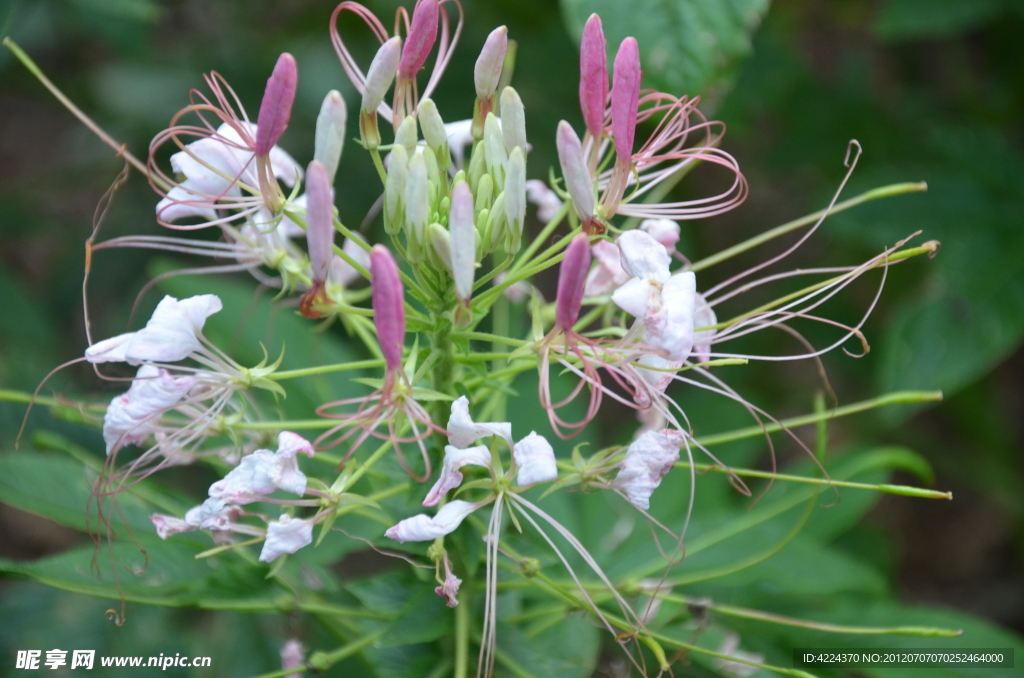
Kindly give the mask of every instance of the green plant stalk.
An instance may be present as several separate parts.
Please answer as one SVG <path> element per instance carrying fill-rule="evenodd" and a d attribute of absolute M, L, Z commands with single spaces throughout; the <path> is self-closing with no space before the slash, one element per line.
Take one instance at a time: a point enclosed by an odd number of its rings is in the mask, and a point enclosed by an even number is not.
<path fill-rule="evenodd" d="M 283 380 L 346 371 L 362 369 L 378 368 L 384 366 L 384 361 L 382 360 L 367 360 L 318 366 L 307 368 L 275 372 L 267 376 L 268 379 L 275 380 Z"/>
<path fill-rule="evenodd" d="M 889 185 L 873 189 L 847 200 L 836 204 L 830 211 L 820 210 L 772 229 L 713 255 L 692 263 L 687 270 L 695 272 L 703 270 L 794 230 L 813 224 L 825 214 L 835 214 L 869 201 L 927 190 L 927 184 L 923 182 L 909 182 Z"/>
<path fill-rule="evenodd" d="M 824 413 L 799 416 L 782 420 L 777 424 L 773 422 L 760 426 L 753 426 L 696 438 L 697 443 L 706 447 L 759 436 L 789 428 L 801 427 L 822 421 L 846 416 L 882 407 L 899 404 L 934 402 L 940 402 L 943 396 L 941 391 L 897 391 L 870 399 L 846 405 Z"/>
<path fill-rule="evenodd" d="M 456 629 L 454 678 L 468 678 L 469 627 L 470 617 L 468 602 L 468 592 L 462 592 L 462 599 L 455 609 L 455 621 Z"/>
<path fill-rule="evenodd" d="M 885 493 L 931 499 L 939 499 L 952 500 L 952 492 L 945 492 L 910 486 L 886 484 L 873 484 L 834 480 L 787 474 L 766 472 L 734 467 L 724 468 L 720 466 L 711 464 L 692 464 L 696 470 L 702 472 L 712 472 L 743 477 L 750 477 L 803 483 L 824 486 L 872 490 Z M 688 469 L 691 465 L 687 462 L 677 462 L 674 467 Z"/>

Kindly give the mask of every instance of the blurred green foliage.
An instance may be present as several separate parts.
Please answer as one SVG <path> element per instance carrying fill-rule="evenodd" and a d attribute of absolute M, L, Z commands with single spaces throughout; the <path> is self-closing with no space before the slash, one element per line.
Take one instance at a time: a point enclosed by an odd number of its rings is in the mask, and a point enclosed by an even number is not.
<path fill-rule="evenodd" d="M 436 97 L 447 120 L 471 107 L 473 92 L 463 87 L 489 28 L 505 22 L 520 46 L 514 82 L 528 107 L 532 178 L 544 178 L 555 160 L 551 136 L 559 118 L 578 123 L 575 38 L 590 11 L 603 13 L 611 45 L 627 34 L 639 37 L 649 85 L 699 95 L 730 126 L 724 147 L 738 157 L 754 190 L 748 204 L 729 215 L 683 228 L 687 252 L 698 256 L 825 205 L 843 173 L 842 157 L 848 139 L 857 137 L 866 151 L 846 195 L 892 181 L 927 180 L 929 193 L 868 205 L 832 218 L 798 260 L 801 265 L 838 265 L 865 258 L 915 231 L 944 243 L 935 261 L 904 263 L 890 271 L 883 300 L 866 329 L 875 350 L 865 358 L 829 357 L 825 366 L 842 401 L 894 389 L 941 388 L 951 397 L 933 412 L 894 411 L 832 424 L 831 438 L 868 447 L 897 442 L 923 453 L 937 468 L 938 486 L 986 498 L 974 522 L 958 528 L 963 539 L 996 512 L 1011 514 L 1001 553 L 1009 601 L 1024 600 L 1022 361 L 1011 357 L 1024 339 L 1024 209 L 1024 12 L 1011 0 L 888 0 L 883 3 L 737 0 L 642 1 L 466 2 L 467 31 Z M 153 506 L 187 505 L 189 492 L 145 484 L 123 507 L 151 561 L 142 581 L 120 570 L 126 597 L 186 606 L 217 592 L 218 611 L 129 605 L 130 623 L 120 628 L 101 620 L 111 602 L 5 581 L 0 618 L 20 620 L 0 638 L 5 658 L 24 647 L 92 647 L 105 654 L 203 653 L 215 657 L 211 672 L 179 675 L 247 676 L 278 667 L 277 644 L 296 631 L 314 648 L 337 646 L 361 633 L 387 630 L 387 643 L 337 665 L 331 675 L 425 676 L 445 651 L 439 599 L 395 574 L 363 580 L 333 565 L 361 543 L 335 538 L 290 560 L 286 573 L 335 605 L 367 604 L 390 618 L 339 625 L 301 615 L 245 615 L 231 608 L 276 605 L 280 584 L 254 577 L 225 557 L 194 561 L 198 541 L 159 542 L 142 516 Z M 92 0 L 15 0 L 0 9 L 0 23 L 84 109 L 140 155 L 207 70 L 219 70 L 254 112 L 268 71 L 280 50 L 295 53 L 300 67 L 300 99 L 283 143 L 298 159 L 311 157 L 312 124 L 323 92 L 332 87 L 356 101 L 326 38 L 331 2 Z M 84 131 L 4 52 L 0 57 L 0 300 L 0 388 L 31 390 L 52 366 L 80 355 L 86 341 L 81 307 L 82 243 L 89 233 L 93 207 L 120 167 L 110 152 Z M 964 627 L 963 639 L 929 642 L 910 637 L 843 640 L 798 628 L 779 628 L 713 615 L 705 639 L 711 647 L 730 628 L 771 662 L 788 666 L 788 648 L 801 645 L 1021 646 L 1016 636 L 956 611 L 899 605 L 900 547 L 894 535 L 863 520 L 877 506 L 874 496 L 848 491 L 838 505 L 816 511 L 806 529 L 782 551 L 745 571 L 687 586 L 686 595 L 836 623 Z M 29 427 L 59 433 L 0 456 L 0 501 L 81 531 L 88 491 L 81 465 L 55 450 L 101 450 L 98 435 L 36 409 Z M 275 310 L 250 281 L 176 278 L 159 289 L 182 296 L 200 287 L 237 300 L 209 325 L 219 344 L 251 351 L 258 344 L 339 360 L 353 350 L 336 335 L 312 335 L 287 311 Z M 719 477 L 701 485 L 692 539 L 698 544 L 686 569 L 706 573 L 773 548 L 799 518 L 808 496 L 738 540 L 716 540 L 719 526 L 790 503 L 803 490 L 777 487 L 753 510 Z M 601 636 L 581 617 L 538 619 L 531 636 L 505 623 L 498 633 L 511 662 L 540 675 L 590 675 Z M 583 495 L 550 510 L 623 575 L 656 557 L 645 529 L 627 512 L 609 529 L 607 499 Z M 105 337 L 125 327 L 136 292 L 162 266 L 139 251 L 99 253 L 90 284 L 92 332 Z M 0 571 L 16 576 L 117 598 L 109 567 L 101 579 L 91 573 L 92 545 L 58 540 L 54 557 L 27 563 L 22 552 L 5 552 Z M 813 368 L 755 367 L 730 384 L 779 415 L 808 410 L 807 393 L 818 386 Z M 154 233 L 152 191 L 136 176 L 117 196 L 103 234 Z M 358 224 L 377 196 L 374 178 L 351 148 L 342 159 L 339 207 L 346 222 Z M 747 424 L 741 409 L 691 393 L 679 394 L 704 433 Z M 346 380 L 323 377 L 302 385 L 303 396 L 280 405 L 293 413 L 345 391 Z M 100 388 L 89 370 L 75 366 L 55 376 L 45 392 L 90 393 Z M 689 493 L 684 473 L 666 480 L 661 518 L 678 517 Z M 0 403 L 0 444 L 10 450 L 25 408 Z M 763 462 L 763 442 L 734 443 L 721 454 L 731 465 Z M 511 589 L 499 603 L 507 618 L 531 604 L 528 594 Z M 210 482 L 200 469 L 171 474 L 176 486 L 195 490 Z M 852 320 L 875 292 L 867 285 L 839 308 Z M 995 606 L 979 610 L 1021 631 L 1020 604 L 1014 613 Z M 882 457 L 860 480 L 883 483 L 895 465 Z M 522 428 L 547 426 L 537 408 L 521 413 Z M 411 497 L 396 497 L 385 505 L 395 516 L 408 514 Z M 619 441 L 629 433 L 608 417 L 601 435 Z M 122 543 L 127 565 L 138 565 L 138 550 Z M 870 670 L 867 675 L 896 678 L 912 671 Z M 709 675 L 715 667 L 697 663 L 685 675 Z M 368 58 L 372 44 L 366 34 L 355 49 Z M 372 3 L 380 16 L 391 14 L 394 3 Z M 155 291 L 142 300 L 142 315 L 155 303 Z M 684 639 L 693 631 L 680 625 L 671 631 Z M 792 351 L 786 337 L 770 348 Z"/>

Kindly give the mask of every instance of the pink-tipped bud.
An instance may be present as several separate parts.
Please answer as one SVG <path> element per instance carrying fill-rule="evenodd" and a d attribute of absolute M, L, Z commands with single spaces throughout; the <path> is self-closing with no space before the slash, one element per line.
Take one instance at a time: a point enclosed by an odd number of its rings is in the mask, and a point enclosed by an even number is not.
<path fill-rule="evenodd" d="M 278 59 L 271 76 L 268 81 L 257 119 L 257 130 L 254 151 L 257 156 L 267 156 L 284 132 L 288 125 L 296 93 L 298 77 L 296 60 L 289 53 L 283 53 Z"/>
<path fill-rule="evenodd" d="M 612 97 L 612 126 L 616 152 L 619 161 L 628 165 L 631 161 L 639 103 L 639 93 L 641 78 L 640 56 L 637 41 L 632 37 L 627 37 L 621 43 L 614 62 Z"/>
<path fill-rule="evenodd" d="M 389 250 L 385 246 L 377 244 L 370 251 L 370 270 L 372 277 L 372 304 L 374 312 L 374 321 L 382 353 L 388 370 L 396 370 L 401 368 L 405 333 L 404 292 L 396 263 Z"/>
<path fill-rule="evenodd" d="M 402 41 L 400 37 L 396 36 L 382 44 L 372 61 L 366 75 L 365 86 L 361 108 L 366 113 L 375 113 L 383 100 L 395 77 L 401 55 Z"/>
<path fill-rule="evenodd" d="M 591 221 L 594 216 L 594 202 L 593 183 L 580 141 L 570 124 L 562 120 L 557 127 L 556 145 L 563 176 L 568 190 L 578 213 L 583 221 Z"/>
<path fill-rule="evenodd" d="M 570 330 L 578 320 L 582 302 L 584 288 L 592 260 L 588 235 L 581 233 L 570 242 L 560 265 L 556 302 L 556 325 L 564 331 Z"/>
<path fill-rule="evenodd" d="M 608 91 L 608 76 L 606 44 L 600 17 L 596 14 L 592 14 L 585 25 L 581 41 L 579 94 L 581 110 L 587 128 L 593 137 L 601 137 L 603 130 Z"/>
<path fill-rule="evenodd" d="M 452 192 L 449 220 L 450 240 L 450 255 L 456 295 L 461 301 L 468 301 L 472 295 L 475 267 L 476 238 L 474 200 L 471 190 L 466 181 L 460 181 L 455 186 Z"/>
<path fill-rule="evenodd" d="M 307 242 L 314 281 L 326 282 L 333 255 L 332 245 L 334 234 L 332 200 L 330 182 L 326 169 L 320 162 L 314 160 L 308 166 L 306 180 L 307 214 Z"/>
<path fill-rule="evenodd" d="M 506 26 L 500 26 L 492 31 L 487 38 L 475 65 L 474 80 L 477 98 L 482 100 L 491 98 L 496 91 L 503 65 L 507 48 L 507 30 Z"/>
<path fill-rule="evenodd" d="M 412 80 L 423 66 L 435 42 L 437 36 L 439 17 L 439 8 L 437 0 L 420 0 L 415 7 L 398 68 L 399 77 L 408 80 Z"/>

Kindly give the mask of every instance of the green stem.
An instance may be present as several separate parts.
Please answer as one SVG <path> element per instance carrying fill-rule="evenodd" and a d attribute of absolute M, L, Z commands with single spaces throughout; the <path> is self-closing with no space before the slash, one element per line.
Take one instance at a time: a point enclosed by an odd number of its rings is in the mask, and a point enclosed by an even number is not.
<path fill-rule="evenodd" d="M 468 672 L 469 632 L 470 618 L 468 598 L 468 591 L 464 591 L 459 605 L 455 607 L 456 640 L 454 678 L 467 678 Z"/>
<path fill-rule="evenodd" d="M 711 446 L 758 436 L 788 428 L 792 428 L 809 425 L 821 421 L 850 415 L 882 407 L 899 404 L 931 402 L 938 402 L 942 400 L 942 391 L 898 391 L 848 405 L 820 414 L 812 414 L 781 420 L 779 424 L 769 423 L 763 426 L 754 426 L 696 438 L 697 443 L 704 446 Z"/>
<path fill-rule="evenodd" d="M 375 368 L 384 366 L 384 360 L 364 360 L 355 362 L 332 364 L 300 369 L 275 372 L 267 376 L 268 379 L 277 380 L 281 380 L 311 376 L 344 371 Z"/>
<path fill-rule="evenodd" d="M 826 210 L 821 210 L 777 227 L 704 259 L 692 263 L 688 270 L 696 272 L 710 267 L 789 232 L 814 223 L 826 214 Z M 927 190 L 927 184 L 923 182 L 909 182 L 889 185 L 870 190 L 860 195 L 834 205 L 829 213 L 833 214 L 841 212 L 868 201 Z"/>

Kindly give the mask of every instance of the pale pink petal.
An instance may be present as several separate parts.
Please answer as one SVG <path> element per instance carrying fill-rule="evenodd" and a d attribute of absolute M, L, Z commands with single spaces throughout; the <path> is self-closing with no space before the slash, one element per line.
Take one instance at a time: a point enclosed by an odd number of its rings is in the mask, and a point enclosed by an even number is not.
<path fill-rule="evenodd" d="M 551 481 L 557 478 L 557 468 L 553 450 L 551 446 L 545 438 L 532 431 L 528 436 L 516 443 L 513 449 L 513 458 L 518 468 L 517 484 L 521 486 L 531 485 L 536 483 Z"/>
<path fill-rule="evenodd" d="M 659 431 L 647 431 L 629 446 L 619 472 L 614 482 L 614 486 L 624 492 L 630 502 L 635 506 L 644 510 L 649 509 L 649 499 L 664 477 L 679 459 L 679 449 L 683 442 L 683 433 L 672 429 L 666 429 Z"/>
<path fill-rule="evenodd" d="M 161 415 L 182 399 L 196 383 L 196 378 L 189 376 L 174 378 L 166 370 L 143 364 L 138 371 L 136 377 L 127 393 L 114 398 L 108 407 L 104 417 L 103 433 L 108 456 L 116 447 L 131 444 L 138 444 L 146 440 L 156 429 Z"/>
<path fill-rule="evenodd" d="M 442 507 L 433 518 L 424 514 L 420 514 L 401 521 L 386 531 L 385 536 L 398 542 L 421 541 L 429 541 L 447 535 L 454 531 L 469 514 L 477 509 L 481 505 L 459 500 L 453 500 Z"/>
<path fill-rule="evenodd" d="M 166 539 L 170 536 L 177 534 L 194 530 L 195 526 L 191 525 L 184 520 L 176 517 L 160 514 L 151 514 L 150 519 L 156 528 L 158 536 L 162 539 Z"/>
<path fill-rule="evenodd" d="M 659 283 L 665 283 L 670 276 L 669 265 L 671 260 L 669 254 L 661 244 L 647 233 L 639 230 L 630 230 L 622 234 L 616 241 L 621 253 L 621 264 L 624 270 L 633 277 L 653 280 Z"/>
<path fill-rule="evenodd" d="M 466 465 L 473 465 L 489 467 L 491 463 L 491 454 L 488 448 L 484 445 L 461 449 L 448 444 L 446 448 L 441 474 L 423 502 L 424 506 L 435 506 L 447 492 L 459 486 L 463 480 L 463 476 L 459 469 Z"/>
<path fill-rule="evenodd" d="M 271 562 L 281 555 L 293 553 L 312 542 L 313 521 L 309 520 L 297 519 L 285 514 L 276 521 L 269 522 L 265 541 L 259 558 L 259 562 Z"/>
<path fill-rule="evenodd" d="M 458 448 L 466 448 L 482 438 L 494 435 L 504 438 L 512 447 L 511 423 L 505 422 L 491 422 L 475 423 L 469 415 L 469 403 L 466 396 L 462 396 L 452 403 L 450 418 L 447 425 L 450 444 Z"/>

